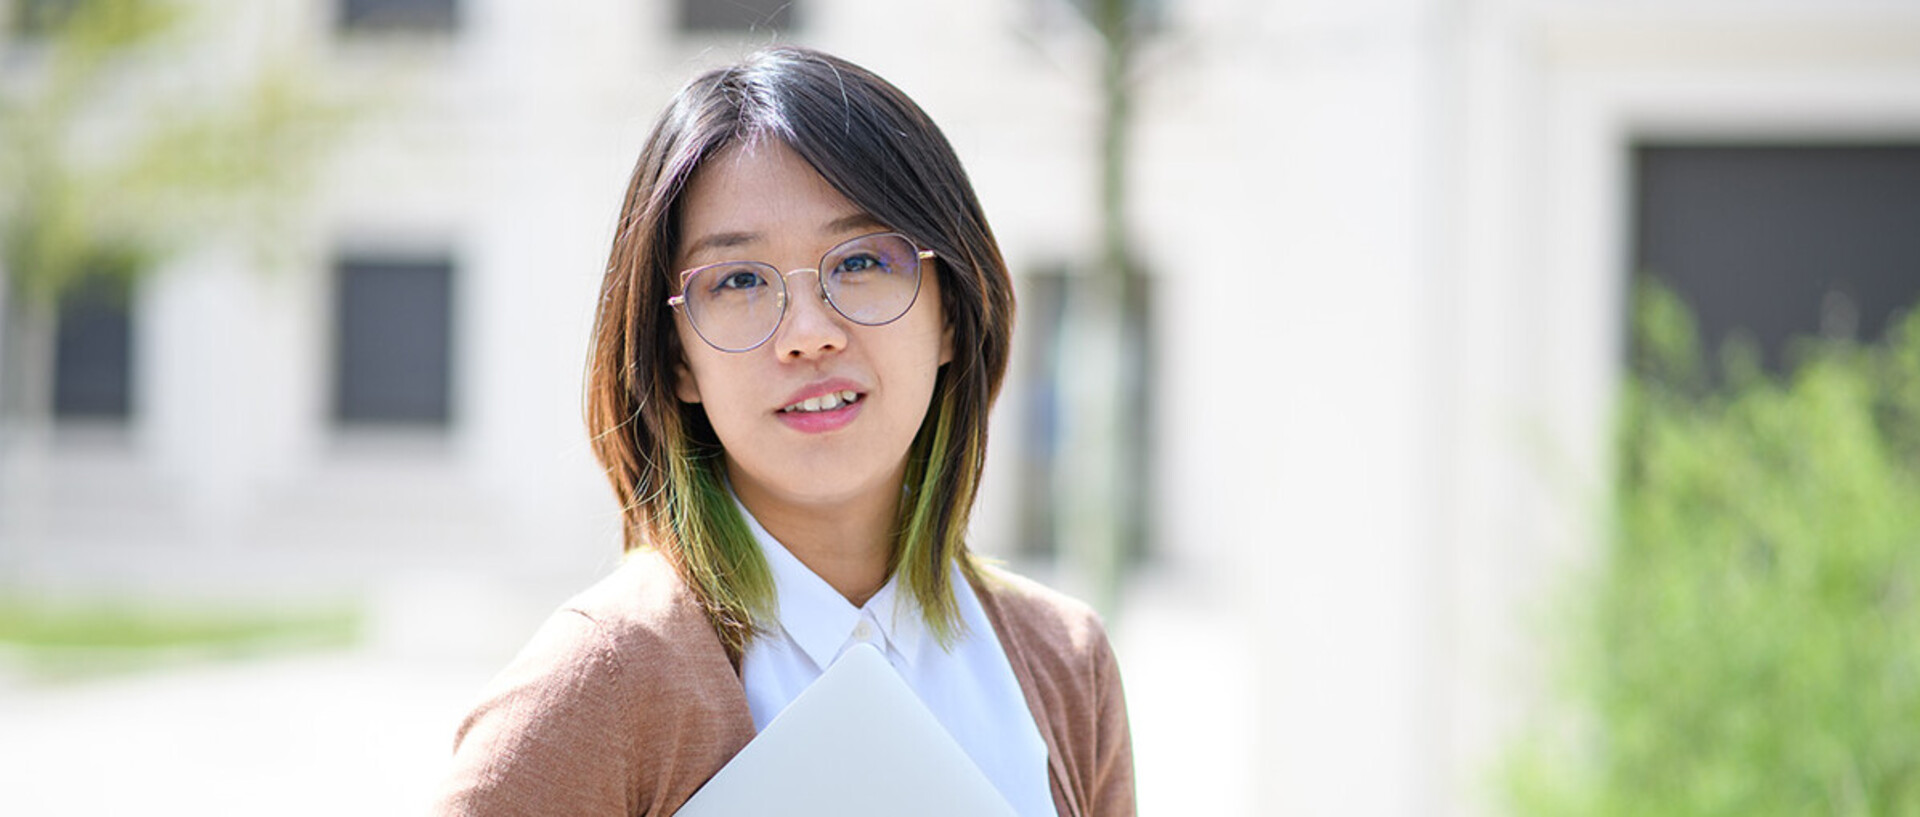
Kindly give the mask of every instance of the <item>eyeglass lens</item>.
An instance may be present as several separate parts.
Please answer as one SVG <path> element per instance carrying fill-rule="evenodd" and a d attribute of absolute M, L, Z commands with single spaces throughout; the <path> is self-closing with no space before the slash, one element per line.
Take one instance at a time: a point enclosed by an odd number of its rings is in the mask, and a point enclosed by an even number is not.
<path fill-rule="evenodd" d="M 688 277 L 683 290 L 690 321 L 703 339 L 721 351 L 746 351 L 761 345 L 774 334 L 783 316 L 788 293 L 787 278 L 772 266 L 759 262 L 726 262 L 697 268 Z M 911 241 L 898 234 L 884 233 L 855 238 L 834 247 L 821 259 L 818 269 L 819 287 L 829 305 L 846 318 L 862 325 L 881 325 L 900 318 L 912 305 L 917 295 L 920 273 L 918 251 Z"/>

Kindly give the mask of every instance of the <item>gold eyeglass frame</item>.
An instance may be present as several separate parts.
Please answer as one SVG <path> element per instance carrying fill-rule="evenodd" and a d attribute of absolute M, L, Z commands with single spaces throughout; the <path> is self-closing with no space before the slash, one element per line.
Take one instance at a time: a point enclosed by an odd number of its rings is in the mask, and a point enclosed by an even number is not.
<path fill-rule="evenodd" d="M 819 267 L 795 269 L 783 272 L 773 265 L 757 261 L 725 261 L 697 266 L 679 273 L 679 293 L 667 299 L 667 306 L 685 308 L 689 305 L 684 291 L 694 276 L 713 268 L 747 266 L 770 270 L 782 286 L 777 296 L 779 307 L 778 316 L 766 334 L 750 345 L 740 348 L 730 348 L 719 345 L 704 332 L 690 310 L 686 313 L 690 324 L 703 341 L 716 350 L 727 353 L 744 353 L 759 348 L 774 337 L 784 321 L 792 289 L 787 283 L 787 277 L 798 273 L 811 272 L 815 275 L 815 291 L 833 311 L 850 321 L 863 326 L 883 326 L 904 317 L 917 301 L 924 277 L 921 263 L 938 257 L 933 250 L 923 249 L 909 237 L 898 232 L 886 231 L 857 236 L 838 243 L 825 252 L 818 263 L 824 265 L 828 258 L 846 246 L 861 241 L 891 236 L 899 238 L 914 250 L 915 270 L 915 287 L 912 296 L 898 314 L 884 320 L 872 322 L 864 321 L 847 314 L 827 291 Z"/>

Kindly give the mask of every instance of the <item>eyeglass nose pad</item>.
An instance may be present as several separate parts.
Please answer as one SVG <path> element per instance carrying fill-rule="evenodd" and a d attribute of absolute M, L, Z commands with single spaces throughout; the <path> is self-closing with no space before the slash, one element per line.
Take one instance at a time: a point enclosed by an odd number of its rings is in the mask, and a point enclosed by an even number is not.
<path fill-rule="evenodd" d="M 811 289 L 821 298 L 822 302 L 831 305 L 831 301 L 826 292 L 824 285 L 824 279 L 818 269 L 808 268 L 799 268 L 782 273 L 783 282 L 788 286 L 783 286 L 782 297 L 786 296 L 793 290 L 788 280 L 797 273 L 810 272 L 815 273 L 815 286 Z"/>

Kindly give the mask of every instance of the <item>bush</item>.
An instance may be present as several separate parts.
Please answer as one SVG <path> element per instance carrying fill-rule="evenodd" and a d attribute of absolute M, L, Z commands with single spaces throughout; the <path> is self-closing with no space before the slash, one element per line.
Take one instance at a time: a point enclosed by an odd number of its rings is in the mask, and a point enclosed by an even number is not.
<path fill-rule="evenodd" d="M 1526 743 L 1508 780 L 1516 813 L 1548 815 L 1920 815 L 1920 312 L 1910 315 L 1879 345 L 1811 341 L 1798 349 L 1800 363 L 1787 378 L 1762 375 L 1748 346 L 1730 345 L 1717 383 L 1708 383 L 1685 308 L 1665 291 L 1643 287 L 1638 368 L 1623 397 L 1621 470 L 1614 494 L 1609 558 L 1576 595 L 1582 607 L 1561 657 L 1572 705 L 1587 725 L 1573 753 L 1551 754 L 1541 732 Z"/>

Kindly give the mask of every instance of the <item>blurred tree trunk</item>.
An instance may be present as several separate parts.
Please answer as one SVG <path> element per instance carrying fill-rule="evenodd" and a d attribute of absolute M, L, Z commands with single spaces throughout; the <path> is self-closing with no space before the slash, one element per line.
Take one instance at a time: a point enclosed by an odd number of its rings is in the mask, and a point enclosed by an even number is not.
<path fill-rule="evenodd" d="M 1142 24 L 1135 0 L 1093 0 L 1083 7 L 1101 38 L 1098 72 L 1101 109 L 1097 142 L 1100 247 L 1091 268 L 1072 279 L 1063 316 L 1061 381 L 1063 443 L 1054 480 L 1054 493 L 1059 505 L 1057 540 L 1097 608 L 1113 611 L 1126 565 L 1145 551 L 1148 502 L 1149 328 L 1145 282 L 1132 253 L 1128 224 L 1130 147 L 1133 129 L 1134 63 Z"/>
<path fill-rule="evenodd" d="M 51 300 L 16 297 L 4 261 L 0 261 L 0 512 L 8 515 L 8 528 L 24 542 L 43 539 L 46 510 L 50 503 L 46 480 L 38 478 L 44 471 L 51 426 L 53 371 L 55 363 L 55 305 Z M 14 560 L 23 556 L 16 542 L 0 549 L 0 585 L 13 583 Z"/>
<path fill-rule="evenodd" d="M 44 425 L 46 415 L 51 406 L 52 373 L 54 350 L 54 305 L 50 300 L 22 297 L 14 291 L 4 271 L 0 270 L 1 289 L 0 320 L 5 331 L 0 334 L 0 417 L 6 421 L 10 433 Z"/>

